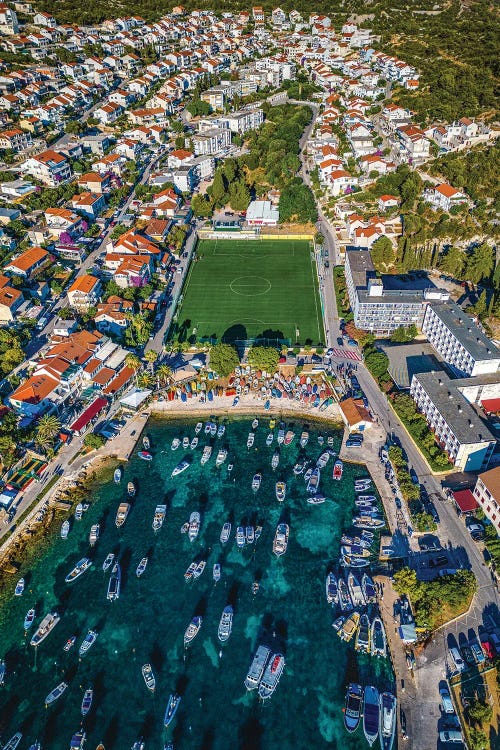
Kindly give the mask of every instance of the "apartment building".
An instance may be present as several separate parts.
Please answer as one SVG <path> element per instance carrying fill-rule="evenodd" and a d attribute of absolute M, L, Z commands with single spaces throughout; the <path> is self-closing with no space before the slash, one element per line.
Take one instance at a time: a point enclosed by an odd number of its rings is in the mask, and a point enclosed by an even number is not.
<path fill-rule="evenodd" d="M 448 455 L 451 462 L 462 471 L 478 471 L 486 469 L 496 444 L 496 438 L 482 421 L 474 408 L 447 375 L 439 370 L 413 375 L 410 391 L 418 409 L 424 416 L 438 443 Z"/>
<path fill-rule="evenodd" d="M 220 154 L 231 145 L 231 130 L 224 128 L 215 128 L 211 130 L 193 135 L 193 143 L 194 151 L 197 156 L 206 155 L 216 155 Z"/>
<path fill-rule="evenodd" d="M 17 152 L 30 148 L 33 144 L 31 134 L 22 130 L 19 128 L 14 128 L 0 132 L 0 149 L 10 149 Z"/>
<path fill-rule="evenodd" d="M 36 179 L 48 186 L 55 187 L 71 178 L 72 172 L 69 162 L 63 154 L 50 149 L 30 158 L 23 164 L 22 174 L 30 174 Z"/>
<path fill-rule="evenodd" d="M 82 311 L 86 311 L 91 307 L 96 305 L 99 301 L 102 290 L 101 283 L 99 279 L 91 275 L 83 275 L 77 277 L 70 287 L 67 294 L 70 306 Z"/>
<path fill-rule="evenodd" d="M 498 534 L 500 534 L 500 467 L 496 467 L 478 475 L 473 494 L 476 500 L 487 517 L 494 526 Z"/>
<path fill-rule="evenodd" d="M 389 336 L 399 327 L 407 327 L 413 324 L 421 328 L 426 306 L 431 299 L 448 299 L 448 293 L 438 289 L 420 290 L 403 290 L 385 289 L 382 279 L 378 278 L 369 251 L 361 249 L 357 250 L 352 249 L 345 252 L 345 275 L 347 289 L 356 327 L 373 333 L 378 336 Z"/>
<path fill-rule="evenodd" d="M 491 373 L 496 373 L 500 366 L 500 351 L 454 301 L 449 301 L 430 304 L 426 309 L 421 331 L 426 335 L 429 342 L 458 375 L 473 376 Z"/>
<path fill-rule="evenodd" d="M 0 3 L 0 33 L 12 35 L 19 33 L 19 28 L 17 16 L 14 10 L 4 3 Z"/>

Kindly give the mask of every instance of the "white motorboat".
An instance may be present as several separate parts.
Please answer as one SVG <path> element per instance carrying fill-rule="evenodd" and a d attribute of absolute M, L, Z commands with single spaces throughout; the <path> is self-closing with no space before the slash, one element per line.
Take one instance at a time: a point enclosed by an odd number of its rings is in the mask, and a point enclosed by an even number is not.
<path fill-rule="evenodd" d="M 307 485 L 307 492 L 310 494 L 316 494 L 318 490 L 319 486 L 320 478 L 320 468 L 315 468 L 312 472 Z"/>
<path fill-rule="evenodd" d="M 95 524 L 91 526 L 89 537 L 89 541 L 91 548 L 93 545 L 94 547 L 97 542 L 99 538 L 100 529 L 100 525 L 99 524 Z"/>
<path fill-rule="evenodd" d="M 203 427 L 203 426 L 202 422 L 198 422 L 195 427 L 195 435 L 198 435 L 201 431 Z"/>
<path fill-rule="evenodd" d="M 179 447 L 181 444 L 180 438 L 176 437 L 172 440 L 171 446 L 171 450 L 174 451 L 176 451 Z"/>
<path fill-rule="evenodd" d="M 105 559 L 102 565 L 102 569 L 105 573 L 109 568 L 113 564 L 115 556 L 114 553 L 109 553 Z"/>
<path fill-rule="evenodd" d="M 397 701 L 395 696 L 391 693 L 385 692 L 380 695 L 379 700 L 379 705 L 380 709 L 379 716 L 379 738 L 381 750 L 392 750 L 394 742 L 397 719 Z"/>
<path fill-rule="evenodd" d="M 329 604 L 338 603 L 339 599 L 339 593 L 337 580 L 333 572 L 329 572 L 327 576 L 326 581 L 326 599 Z"/>
<path fill-rule="evenodd" d="M 70 529 L 70 523 L 68 519 L 66 519 L 63 523 L 61 527 L 60 535 L 62 539 L 66 539 L 68 536 Z"/>
<path fill-rule="evenodd" d="M 193 542 L 197 538 L 200 528 L 200 513 L 196 511 L 191 513 L 189 522 L 188 537 L 190 542 Z"/>
<path fill-rule="evenodd" d="M 247 449 L 249 449 L 254 445 L 255 437 L 254 433 L 252 432 L 250 432 L 247 439 Z"/>
<path fill-rule="evenodd" d="M 280 481 L 276 483 L 275 487 L 275 491 L 276 497 L 279 502 L 283 502 L 285 500 L 286 494 L 286 486 L 285 482 L 281 481 Z"/>
<path fill-rule="evenodd" d="M 234 611 L 232 605 L 227 605 L 224 609 L 221 616 L 218 629 L 218 637 L 221 642 L 226 642 L 229 638 L 231 634 L 233 621 Z"/>
<path fill-rule="evenodd" d="M 199 442 L 198 437 L 195 436 L 191 441 L 190 444 L 190 448 L 191 450 L 195 450 Z"/>
<path fill-rule="evenodd" d="M 269 432 L 266 439 L 266 446 L 269 447 L 270 447 L 273 442 L 274 438 L 274 436 L 273 432 Z"/>
<path fill-rule="evenodd" d="M 60 698 L 66 690 L 68 686 L 67 682 L 62 682 L 48 694 L 45 699 L 45 705 L 46 707 L 50 705 Z"/>
<path fill-rule="evenodd" d="M 212 454 L 212 446 L 208 445 L 206 445 L 203 450 L 202 456 L 200 460 L 201 465 L 205 465 L 208 461 L 210 458 Z"/>
<path fill-rule="evenodd" d="M 254 475 L 252 482 L 252 490 L 254 493 L 258 491 L 261 485 L 262 478 L 262 474 L 259 472 Z"/>
<path fill-rule="evenodd" d="M 230 537 L 231 529 L 231 523 L 229 522 L 225 522 L 222 528 L 220 536 L 220 541 L 223 545 L 227 543 Z"/>

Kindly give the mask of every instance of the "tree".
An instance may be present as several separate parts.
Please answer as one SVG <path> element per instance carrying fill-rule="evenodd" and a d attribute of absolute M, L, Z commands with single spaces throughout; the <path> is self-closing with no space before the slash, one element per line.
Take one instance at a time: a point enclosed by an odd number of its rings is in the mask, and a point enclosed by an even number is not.
<path fill-rule="evenodd" d="M 142 364 L 140 359 L 135 353 L 129 352 L 125 358 L 125 362 L 127 366 L 131 368 L 136 372 L 141 368 Z"/>
<path fill-rule="evenodd" d="M 248 361 L 251 366 L 263 370 L 268 373 L 273 373 L 276 371 L 280 355 L 278 351 L 272 347 L 254 346 L 250 348 L 248 355 Z"/>
<path fill-rule="evenodd" d="M 473 307 L 474 312 L 478 318 L 482 318 L 486 315 L 488 308 L 487 295 L 486 290 L 483 290 L 476 303 Z"/>
<path fill-rule="evenodd" d="M 448 248 L 448 249 L 445 255 L 441 255 L 438 264 L 438 268 L 446 274 L 450 274 L 455 278 L 461 279 L 463 276 L 463 270 L 465 263 L 465 255 L 459 248 L 452 246 Z"/>
<path fill-rule="evenodd" d="M 84 126 L 77 120 L 69 120 L 65 125 L 65 132 L 74 135 L 78 135 L 84 130 Z"/>
<path fill-rule="evenodd" d="M 149 349 L 145 354 L 145 358 L 149 364 L 153 365 L 156 361 L 158 358 L 158 352 L 152 349 Z"/>
<path fill-rule="evenodd" d="M 246 211 L 249 205 L 251 198 L 249 189 L 243 181 L 237 180 L 231 184 L 229 192 L 229 199 L 231 207 L 234 211 Z"/>
<path fill-rule="evenodd" d="M 472 249 L 467 257 L 466 264 L 466 278 L 475 284 L 479 283 L 481 280 L 490 278 L 493 271 L 495 260 L 495 254 L 493 248 L 485 242 Z"/>
<path fill-rule="evenodd" d="M 169 383 L 172 377 L 172 371 L 170 367 L 165 364 L 160 364 L 156 371 L 156 376 L 158 380 L 159 384 L 163 386 Z"/>
<path fill-rule="evenodd" d="M 215 174 L 213 182 L 211 186 L 211 195 L 214 200 L 216 204 L 221 205 L 225 201 L 226 193 L 226 187 L 223 175 L 221 170 L 217 170 Z"/>
<path fill-rule="evenodd" d="M 195 216 L 200 217 L 207 217 L 211 215 L 213 211 L 213 203 L 208 196 L 204 196 L 199 194 L 193 196 L 191 203 L 191 208 Z"/>
<path fill-rule="evenodd" d="M 470 750 L 489 750 L 490 744 L 489 740 L 485 732 L 478 730 L 474 728 L 471 728 L 469 734 L 469 744 Z"/>
<path fill-rule="evenodd" d="M 394 248 L 389 238 L 385 236 L 382 236 L 373 243 L 371 250 L 371 254 L 372 260 L 377 270 L 386 270 L 395 263 L 395 253 Z"/>
<path fill-rule="evenodd" d="M 142 372 L 137 378 L 137 384 L 140 388 L 147 389 L 152 388 L 155 382 L 153 374 L 149 372 Z"/>
<path fill-rule="evenodd" d="M 405 594 L 413 598 L 419 587 L 419 583 L 417 579 L 416 570 L 405 567 L 398 571 L 394 575 L 394 589 L 400 594 Z"/>
<path fill-rule="evenodd" d="M 101 435 L 96 435 L 98 434 L 92 432 L 85 435 L 85 436 L 83 441 L 84 445 L 92 449 L 96 450 L 103 446 L 106 442 L 105 438 Z"/>
<path fill-rule="evenodd" d="M 201 116 L 205 116 L 210 114 L 212 110 L 210 104 L 198 98 L 194 98 L 186 107 L 189 113 L 194 117 Z"/>
<path fill-rule="evenodd" d="M 240 360 L 236 349 L 234 346 L 227 344 L 221 343 L 213 346 L 210 350 L 210 366 L 213 371 L 222 376 L 225 377 L 231 374 L 239 364 Z"/>
<path fill-rule="evenodd" d="M 468 714 L 469 718 L 473 724 L 478 724 L 489 723 L 491 720 L 493 711 L 491 705 L 475 699 L 470 704 L 468 708 Z"/>
<path fill-rule="evenodd" d="M 403 343 L 411 341 L 416 337 L 417 333 L 417 329 L 415 325 L 411 324 L 408 328 L 401 326 L 396 329 L 391 336 L 391 341 L 397 343 Z"/>
<path fill-rule="evenodd" d="M 61 424 L 56 415 L 50 414 L 45 414 L 40 417 L 37 424 L 36 429 L 35 441 L 41 448 L 46 449 L 52 446 L 54 439 L 61 429 Z"/>
<path fill-rule="evenodd" d="M 58 315 L 61 320 L 69 320 L 73 318 L 75 314 L 72 308 L 68 306 L 63 306 L 65 307 L 60 308 L 58 312 Z"/>

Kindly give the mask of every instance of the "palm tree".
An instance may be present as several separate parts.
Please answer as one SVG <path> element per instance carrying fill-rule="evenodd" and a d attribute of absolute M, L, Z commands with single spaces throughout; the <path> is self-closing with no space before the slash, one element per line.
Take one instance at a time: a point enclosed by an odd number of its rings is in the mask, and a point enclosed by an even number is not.
<path fill-rule="evenodd" d="M 158 358 L 158 352 L 152 349 L 149 349 L 145 354 L 145 358 L 151 366 L 151 372 L 153 371 L 153 367 L 154 361 L 155 363 Z"/>
<path fill-rule="evenodd" d="M 141 368 L 141 361 L 139 357 L 135 354 L 130 351 L 126 356 L 125 361 L 126 365 L 131 368 L 136 372 Z"/>
<path fill-rule="evenodd" d="M 163 386 L 169 383 L 172 377 L 172 371 L 170 367 L 166 364 L 162 364 L 157 368 L 156 375 L 158 383 Z"/>
<path fill-rule="evenodd" d="M 151 388 L 154 384 L 154 378 L 152 374 L 148 372 L 143 372 L 138 376 L 137 381 L 137 385 L 141 388 Z"/>
<path fill-rule="evenodd" d="M 43 441 L 45 440 L 52 441 L 54 437 L 58 434 L 61 429 L 61 423 L 55 414 L 43 414 L 38 421 L 36 431 L 36 439 L 39 443 L 39 437 Z"/>

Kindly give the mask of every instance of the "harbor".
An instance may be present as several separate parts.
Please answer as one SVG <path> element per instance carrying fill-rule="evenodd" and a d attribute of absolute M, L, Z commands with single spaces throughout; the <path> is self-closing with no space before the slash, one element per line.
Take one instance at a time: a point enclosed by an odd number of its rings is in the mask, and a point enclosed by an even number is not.
<path fill-rule="evenodd" d="M 0 656 L 7 661 L 5 684 L 0 697 L 3 706 L 16 699 L 19 708 L 1 734 L 4 739 L 23 729 L 31 742 L 36 734 L 45 748 L 64 749 L 81 722 L 80 707 L 85 689 L 93 689 L 92 705 L 83 721 L 89 747 L 124 748 L 143 736 L 147 747 L 173 740 L 175 748 L 253 747 L 257 736 L 263 749 L 282 743 L 302 742 L 304 748 L 313 736 L 317 748 L 326 748 L 337 742 L 352 748 L 364 747 L 363 733 L 351 736 L 342 726 L 346 684 L 375 685 L 380 694 L 394 689 L 390 660 L 355 651 L 356 640 L 342 644 L 332 627 L 337 612 L 325 595 L 325 581 L 329 568 L 342 577 L 341 538 L 356 514 L 354 479 L 367 475 L 363 467 L 344 465 L 341 477 L 330 454 L 340 450 L 342 433 L 330 425 L 287 417 L 281 444 L 279 419 L 258 414 L 256 429 L 248 419 L 216 420 L 225 433 L 206 432 L 207 416 L 196 434 L 196 422 L 150 419 L 118 482 L 112 476 L 93 491 L 80 522 L 71 517 L 67 538 L 58 537 L 39 563 L 22 572 L 26 579 L 26 591 L 6 604 L 0 638 Z M 22 626 L 28 607 L 36 609 L 35 628 L 49 611 L 61 612 L 61 619 L 39 648 L 30 648 Z M 271 651 L 256 691 L 248 691 L 243 682 L 260 643 Z M 303 475 L 327 454 L 316 494 L 309 491 Z M 167 731 L 162 723 L 168 699 L 175 692 L 183 697 Z M 69 686 L 46 712 L 43 699 L 63 681 Z M 155 690 L 148 689 L 140 672 L 148 664 L 155 677 Z M 121 502 L 131 505 L 123 524 L 117 528 L 114 520 Z M 227 606 L 231 606 L 231 627 L 219 636 L 221 617 Z M 139 459 L 143 436 L 150 440 L 151 461 Z M 276 556 L 272 546 L 280 523 L 284 527 Z M 200 461 L 204 447 L 210 443 L 214 449 L 204 465 Z M 274 487 L 280 481 L 286 485 L 284 500 L 279 500 Z M 110 581 L 119 571 L 120 581 L 107 598 Z M 89 533 L 99 523 L 100 533 L 91 547 Z M 184 574 L 192 562 L 199 573 L 186 580 Z M 187 459 L 187 468 L 173 477 L 173 469 Z M 228 450 L 224 461 L 217 466 L 216 459 L 221 448 Z M 278 448 L 280 461 L 273 472 L 272 458 Z M 243 547 L 237 544 L 237 530 L 243 528 Z M 248 433 L 254 432 L 254 444 L 247 449 Z M 64 578 L 85 567 L 75 580 Z M 293 472 L 301 463 L 307 464 L 300 475 Z M 225 522 L 232 524 L 227 536 L 222 533 Z M 372 623 L 375 604 L 367 610 Z M 74 648 L 64 648 L 76 635 Z M 180 532 L 186 523 L 193 534 Z M 136 495 L 126 491 L 132 481 Z M 257 473 L 262 481 L 252 489 Z M 190 448 L 181 446 L 188 436 Z M 191 448 L 195 434 L 200 442 Z M 88 569 L 84 557 L 93 561 Z"/>

